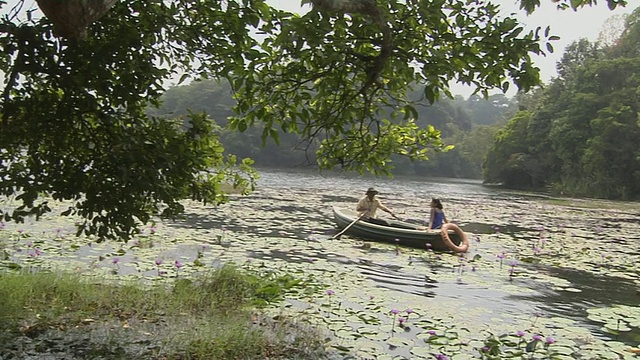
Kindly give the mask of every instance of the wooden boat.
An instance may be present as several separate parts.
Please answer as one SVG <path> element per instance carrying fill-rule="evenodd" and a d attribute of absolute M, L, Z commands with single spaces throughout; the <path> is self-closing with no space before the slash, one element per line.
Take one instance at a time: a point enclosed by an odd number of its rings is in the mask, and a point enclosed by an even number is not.
<path fill-rule="evenodd" d="M 429 248 L 435 251 L 443 251 L 466 252 L 468 248 L 468 241 L 466 235 L 460 228 L 453 224 L 448 224 L 444 231 L 439 230 L 434 230 L 426 231 L 426 227 L 406 222 L 397 220 L 385 220 L 390 224 L 387 226 L 373 223 L 362 220 L 357 221 L 358 215 L 356 211 L 333 207 L 334 218 L 338 228 L 341 230 L 347 229 L 344 234 L 366 240 L 394 244 L 427 250 Z"/>

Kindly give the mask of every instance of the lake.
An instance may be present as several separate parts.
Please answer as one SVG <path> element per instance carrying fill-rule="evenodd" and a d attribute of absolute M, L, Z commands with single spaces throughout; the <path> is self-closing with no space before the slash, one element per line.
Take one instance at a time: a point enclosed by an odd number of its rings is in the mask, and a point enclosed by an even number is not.
<path fill-rule="evenodd" d="M 137 240 L 124 244 L 88 244 L 92 239 L 73 238 L 73 220 L 52 217 L 39 223 L 5 224 L 4 237 L 11 245 L 11 261 L 49 267 L 61 267 L 106 278 L 137 277 L 153 281 L 171 278 L 177 270 L 170 265 L 176 260 L 185 265 L 179 271 L 185 274 L 230 261 L 258 271 L 292 274 L 319 290 L 291 293 L 283 304 L 268 310 L 274 314 L 286 313 L 328 332 L 331 346 L 345 359 L 431 359 L 446 356 L 453 359 L 508 358 L 559 359 L 632 359 L 640 341 L 640 204 L 588 199 L 555 198 L 542 194 L 500 190 L 471 180 L 358 177 L 302 171 L 261 170 L 257 190 L 248 197 L 233 196 L 230 202 L 217 208 L 188 202 L 186 218 L 178 221 L 160 222 Z M 380 190 L 379 198 L 400 217 L 414 223 L 426 223 L 431 197 L 441 198 L 448 218 L 468 233 L 471 246 L 469 253 L 459 255 L 367 242 L 344 235 L 338 241 L 330 238 L 337 233 L 332 217 L 332 206 L 352 208 L 371 185 Z M 109 259 L 119 257 L 117 266 Z M 154 262 L 162 259 L 161 270 Z"/>

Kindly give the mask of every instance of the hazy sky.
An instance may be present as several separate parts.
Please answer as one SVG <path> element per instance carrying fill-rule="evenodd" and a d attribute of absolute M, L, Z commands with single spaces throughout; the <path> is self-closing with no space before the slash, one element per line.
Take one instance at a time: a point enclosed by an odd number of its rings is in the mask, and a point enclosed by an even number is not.
<path fill-rule="evenodd" d="M 524 11 L 519 10 L 515 0 L 492 0 L 494 4 L 499 4 L 503 10 L 504 14 L 516 13 L 518 18 L 528 29 L 533 30 L 540 25 L 543 29 L 550 25 L 552 34 L 559 36 L 560 40 L 553 42 L 554 54 L 549 54 L 545 57 L 537 56 L 533 57 L 535 63 L 541 70 L 542 79 L 546 82 L 557 74 L 555 64 L 559 61 L 566 46 L 581 38 L 587 38 L 592 41 L 596 41 L 607 19 L 615 15 L 630 13 L 634 8 L 629 0 L 629 6 L 612 11 L 605 5 L 606 1 L 601 0 L 597 6 L 583 8 L 575 12 L 571 10 L 558 10 L 551 0 L 542 0 L 543 5 L 530 16 L 526 16 Z M 300 7 L 300 0 L 267 0 L 274 7 L 297 12 L 308 11 L 310 6 Z M 473 91 L 469 88 L 455 85 L 452 89 L 454 94 L 459 94 L 466 97 Z"/>

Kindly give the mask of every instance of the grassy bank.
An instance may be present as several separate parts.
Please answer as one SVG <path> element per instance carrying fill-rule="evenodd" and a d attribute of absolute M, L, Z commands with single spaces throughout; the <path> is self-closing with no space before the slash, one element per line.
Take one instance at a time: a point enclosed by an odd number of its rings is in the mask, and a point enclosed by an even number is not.
<path fill-rule="evenodd" d="M 47 354 L 47 358 L 118 359 L 237 359 L 324 358 L 323 336 L 316 331 L 280 317 L 276 321 L 255 311 L 255 305 L 278 300 L 286 286 L 291 286 L 291 278 L 284 282 L 251 275 L 229 265 L 219 269 L 192 279 L 179 279 L 174 282 L 147 286 L 136 283 L 124 284 L 106 284 L 94 278 L 45 272 L 27 273 L 0 273 L 0 359 L 18 359 Z"/>

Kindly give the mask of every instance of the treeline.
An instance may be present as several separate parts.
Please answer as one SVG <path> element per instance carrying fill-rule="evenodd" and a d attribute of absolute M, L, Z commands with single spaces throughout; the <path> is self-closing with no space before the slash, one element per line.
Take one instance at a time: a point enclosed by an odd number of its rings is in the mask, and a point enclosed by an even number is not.
<path fill-rule="evenodd" d="M 632 200 L 640 199 L 640 7 L 626 18 L 624 30 L 616 41 L 606 46 L 583 39 L 570 45 L 557 65 L 558 75 L 543 89 L 511 99 L 501 94 L 491 96 L 487 99 L 474 95 L 466 99 L 458 95 L 453 99 L 444 98 L 432 105 L 426 101 L 417 101 L 418 125 L 424 127 L 432 125 L 439 130 L 445 143 L 455 145 L 454 149 L 445 153 L 433 151 L 427 162 L 413 162 L 399 156 L 393 158 L 394 174 L 432 177 L 481 178 L 487 183 L 499 183 L 508 188 L 546 190 L 563 195 Z M 232 109 L 235 103 L 229 84 L 206 80 L 170 89 L 164 96 L 162 106 L 150 115 L 174 117 L 204 111 L 219 124 L 219 137 L 226 151 L 242 158 L 252 158 L 258 167 L 301 167 L 315 164 L 314 148 L 300 143 L 297 135 L 283 132 L 279 136 L 279 145 L 264 136 L 260 125 L 241 132 L 226 130 L 227 119 L 234 115 Z M 423 89 L 416 87 L 411 96 L 418 100 Z"/>
<path fill-rule="evenodd" d="M 640 7 L 627 17 L 622 35 L 613 44 L 606 46 L 583 39 L 570 45 L 557 65 L 558 75 L 544 90 L 540 90 L 528 97 L 526 108 L 518 112 L 498 134 L 487 155 L 484 170 L 485 181 L 499 183 L 511 188 L 546 188 L 556 193 L 567 195 L 629 200 L 638 200 L 640 196 Z"/>
<path fill-rule="evenodd" d="M 483 158 L 492 144 L 494 135 L 500 125 L 504 125 L 517 109 L 516 102 L 501 94 L 493 95 L 487 99 L 474 95 L 466 99 L 460 96 L 450 99 L 446 98 L 432 105 L 419 99 L 423 91 L 419 86 L 410 94 L 417 103 L 416 108 L 418 115 L 417 124 L 422 127 L 433 126 L 440 131 L 445 143 L 455 145 L 454 149 L 445 153 L 432 151 L 429 162 L 412 162 L 405 158 L 398 156 L 392 159 L 395 166 L 393 173 L 397 175 L 411 175 L 481 179 Z M 314 149 L 300 143 L 297 135 L 283 132 L 279 134 L 279 144 L 268 138 L 263 145 L 263 129 L 258 125 L 240 132 L 225 129 L 228 118 L 235 115 L 232 109 L 235 103 L 228 83 L 203 80 L 188 85 L 175 87 L 165 92 L 161 108 L 152 110 L 150 115 L 168 117 L 180 117 L 190 112 L 206 112 L 220 127 L 220 139 L 227 152 L 234 154 L 241 158 L 251 157 L 259 167 L 302 167 L 315 164 Z"/>

